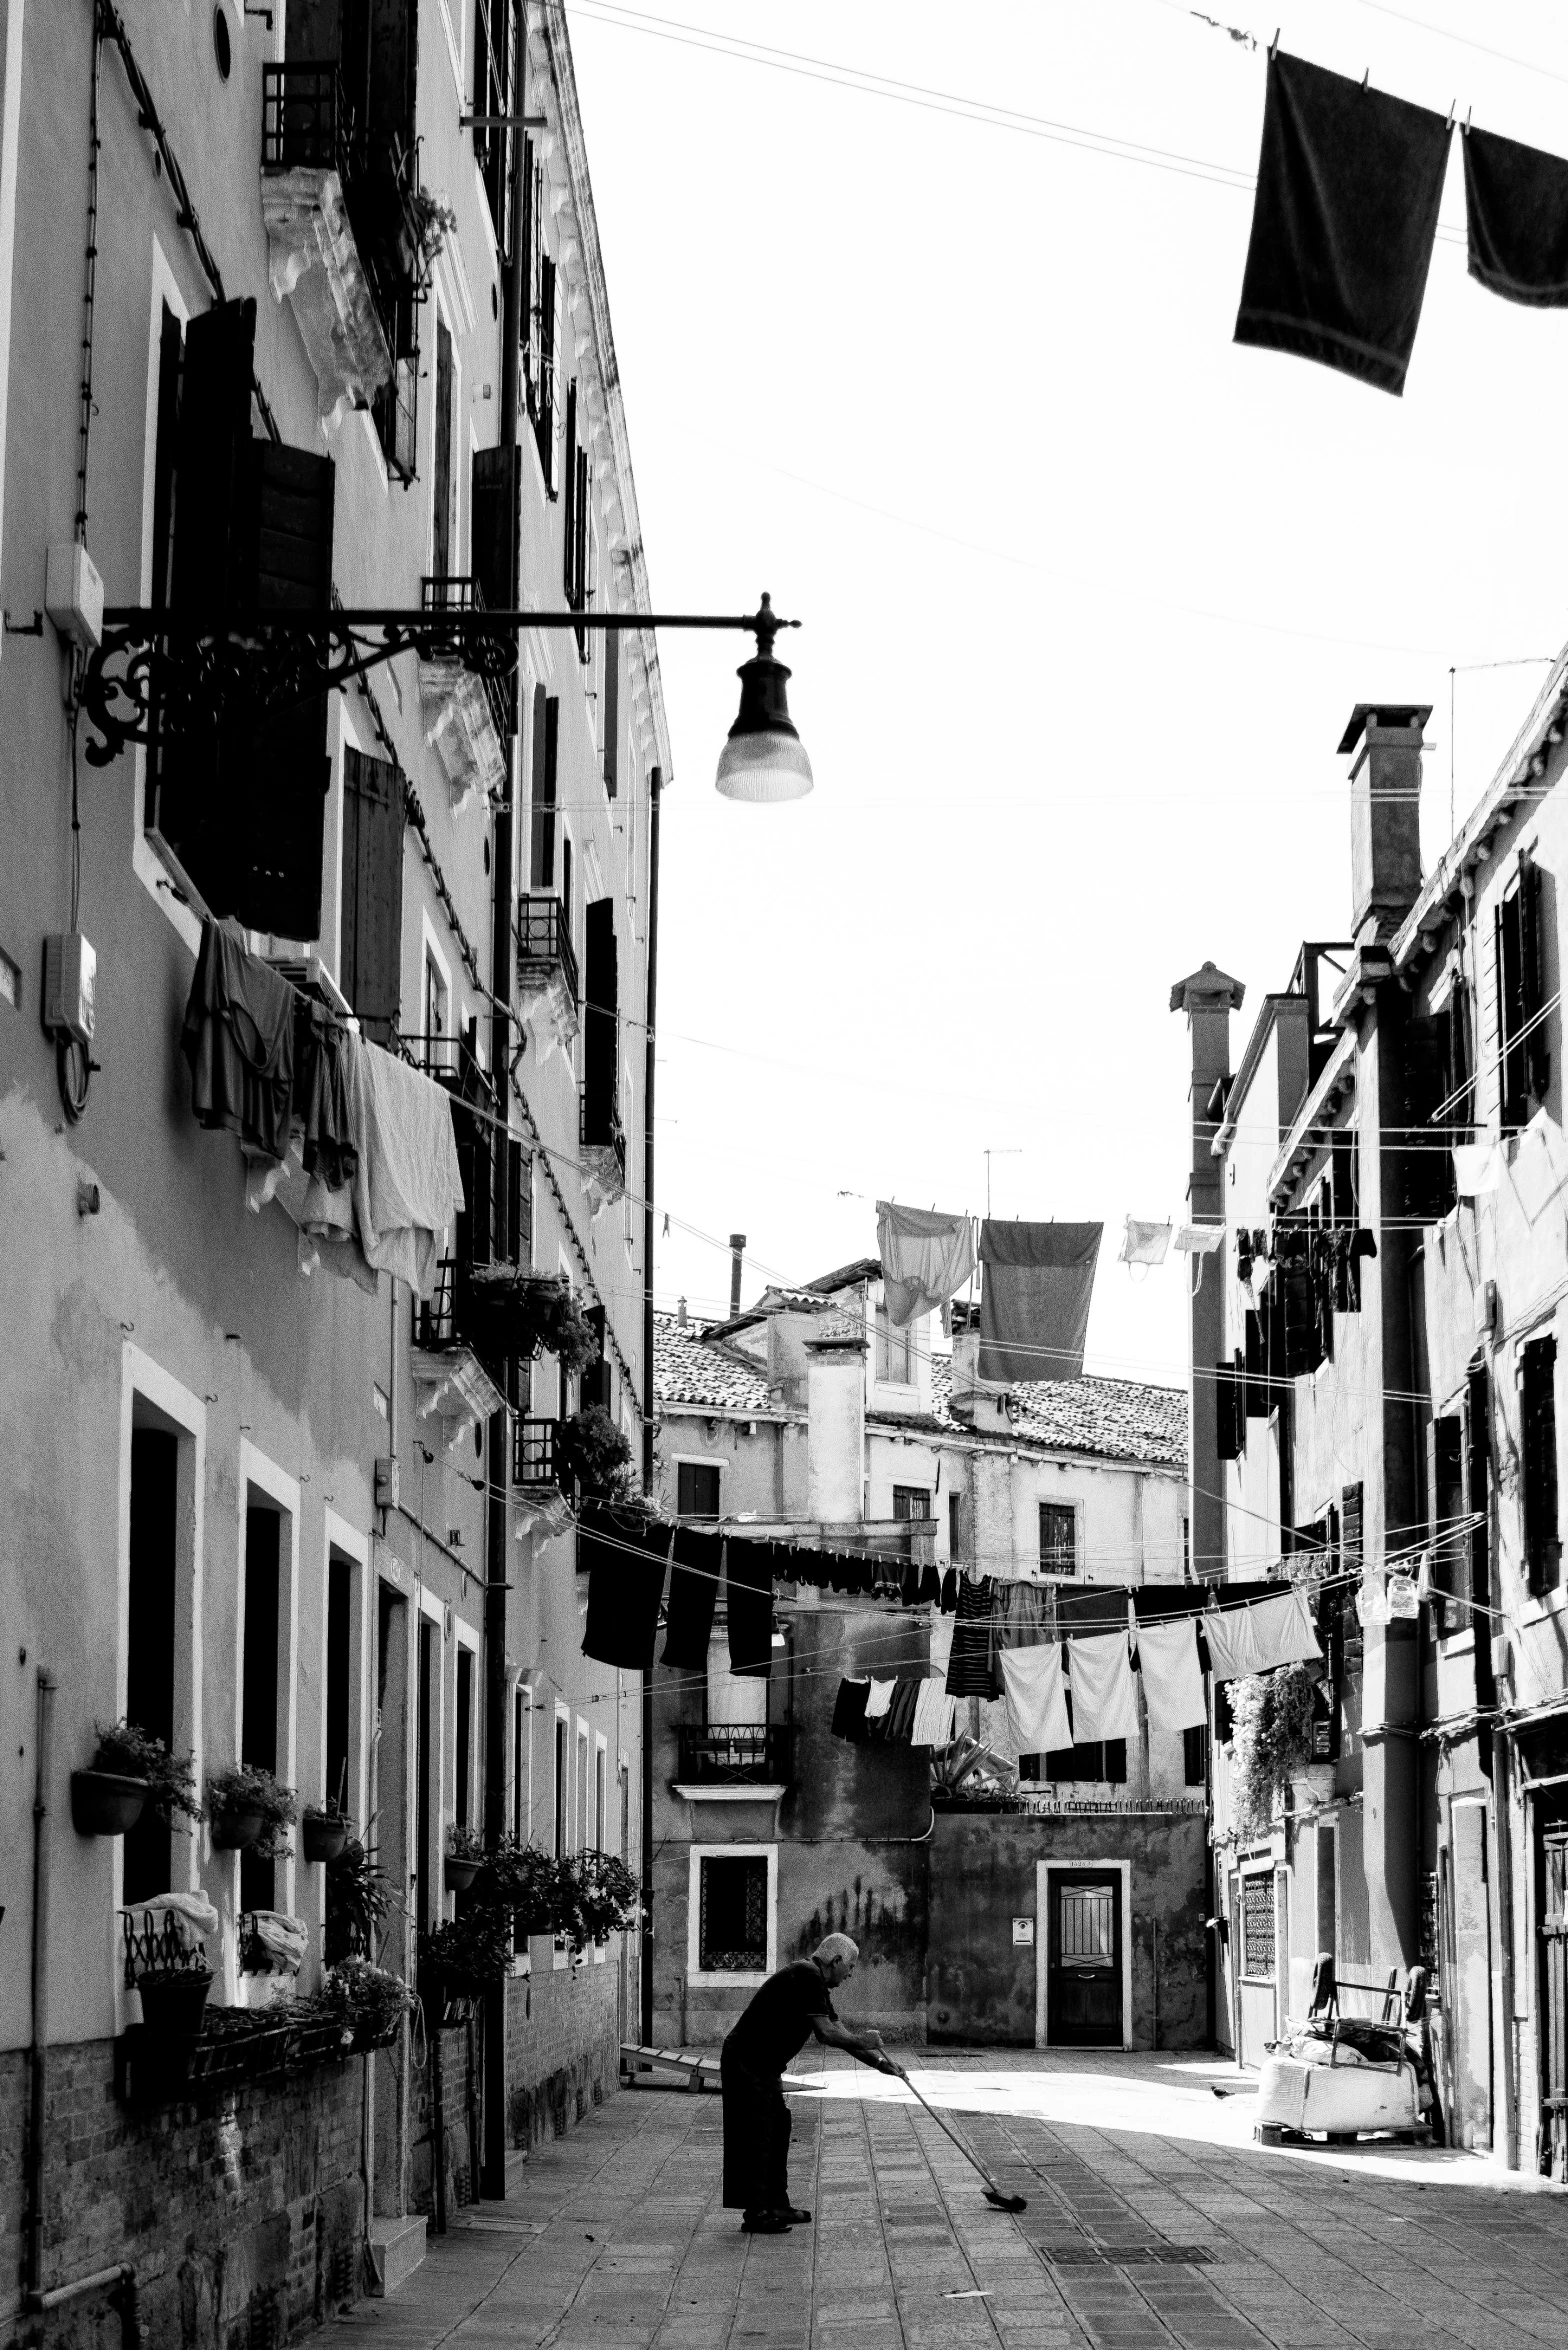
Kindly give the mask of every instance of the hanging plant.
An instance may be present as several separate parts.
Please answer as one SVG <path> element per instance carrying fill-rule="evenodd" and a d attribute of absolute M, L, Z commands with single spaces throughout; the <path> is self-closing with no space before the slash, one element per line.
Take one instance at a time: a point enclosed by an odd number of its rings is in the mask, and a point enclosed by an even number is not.
<path fill-rule="evenodd" d="M 470 1826 L 454 1823 L 448 1830 L 444 1875 L 446 1890 L 464 1893 L 469 1890 L 484 1858 L 483 1838 Z"/>
<path fill-rule="evenodd" d="M 1301 1775 L 1312 1760 L 1314 1681 L 1304 1665 L 1292 1664 L 1261 1675 L 1243 1677 L 1229 1684 L 1233 1727 L 1231 1784 L 1237 1828 L 1254 1835 L 1267 1831 L 1291 1779 Z"/>
<path fill-rule="evenodd" d="M 251 1850 L 259 1859 L 284 1857 L 290 1848 L 282 1832 L 298 1818 L 296 1791 L 282 1785 L 271 1771 L 262 1766 L 236 1764 L 209 1776 L 205 1793 L 213 1824 L 213 1844 L 217 1850 Z"/>
<path fill-rule="evenodd" d="M 110 1726 L 94 1725 L 97 1744 L 89 1771 L 73 1774 L 73 1809 L 77 1802 L 77 1782 L 108 1779 L 140 1783 L 145 1791 L 138 1813 L 144 1808 L 171 1825 L 177 1812 L 198 1824 L 205 1815 L 195 1787 L 194 1754 L 175 1754 L 163 1741 L 124 1719 Z"/>
<path fill-rule="evenodd" d="M 387 1916 L 391 1902 L 391 1887 L 373 1852 L 361 1840 L 351 1838 L 336 1859 L 327 1862 L 326 1873 L 325 1957 L 332 1966 L 356 1957 L 367 1957 L 374 1946 L 377 1931 Z"/>
<path fill-rule="evenodd" d="M 564 1481 L 573 1481 L 588 1495 L 616 1499 L 630 1482 L 631 1448 L 625 1435 L 600 1405 L 590 1405 L 559 1424 L 557 1443 Z"/>
<path fill-rule="evenodd" d="M 301 1841 L 304 1860 L 313 1865 L 329 1863 L 340 1855 L 348 1843 L 352 1822 L 339 1811 L 336 1799 L 329 1799 L 325 1805 L 306 1805 L 301 1816 Z"/>
<path fill-rule="evenodd" d="M 410 2013 L 416 2003 L 411 1989 L 400 1977 L 361 1958 L 349 1957 L 327 1968 L 320 1999 L 325 2007 L 342 2020 L 344 2046 L 356 2053 L 387 2044 L 395 2035 L 404 2015 Z"/>
<path fill-rule="evenodd" d="M 475 1888 L 478 1901 L 510 1916 L 515 1931 L 527 1934 L 555 1933 L 563 1915 L 562 1872 L 568 1866 L 531 1844 L 520 1844 L 507 1837 L 487 1858 Z"/>
<path fill-rule="evenodd" d="M 415 186 L 406 192 L 405 205 L 408 224 L 426 273 L 431 268 L 458 226 L 456 211 L 444 199 L 422 186 Z"/>
<path fill-rule="evenodd" d="M 484 1904 L 419 1936 L 419 1968 L 422 1994 L 427 1984 L 442 1993 L 467 1994 L 480 1991 L 509 1972 L 513 1954 L 510 1926 L 503 1912 Z"/>
<path fill-rule="evenodd" d="M 580 1951 L 590 1941 L 600 1941 L 612 1931 L 624 1931 L 635 1925 L 640 1914 L 641 1891 L 637 1880 L 619 1857 L 596 1850 L 582 1853 L 566 1864 L 572 1880 L 571 1916 L 566 1925 L 575 1950 Z"/>

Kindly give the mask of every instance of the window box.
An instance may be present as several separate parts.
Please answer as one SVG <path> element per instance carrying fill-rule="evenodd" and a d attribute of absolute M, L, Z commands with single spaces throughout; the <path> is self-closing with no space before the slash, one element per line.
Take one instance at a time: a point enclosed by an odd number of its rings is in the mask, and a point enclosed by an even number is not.
<path fill-rule="evenodd" d="M 78 1833 L 87 1836 L 120 1836 L 136 1825 L 147 1803 L 151 1787 L 146 1780 L 105 1771 L 79 1770 L 71 1774 L 71 1802 L 73 1823 Z"/>

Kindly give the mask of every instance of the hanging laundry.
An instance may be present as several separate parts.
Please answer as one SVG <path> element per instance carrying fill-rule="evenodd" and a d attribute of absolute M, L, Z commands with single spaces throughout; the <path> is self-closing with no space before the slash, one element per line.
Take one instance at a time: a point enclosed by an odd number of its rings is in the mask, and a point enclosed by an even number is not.
<path fill-rule="evenodd" d="M 918 1593 L 918 1603 L 924 1605 L 940 1605 L 942 1580 L 939 1568 L 932 1562 L 921 1568 Z"/>
<path fill-rule="evenodd" d="M 1207 1719 L 1202 1671 L 1199 1663 L 1195 1626 L 1191 1619 L 1147 1624 L 1139 1618 L 1136 1637 L 1141 1680 L 1150 1728 L 1172 1732 L 1202 1725 Z"/>
<path fill-rule="evenodd" d="M 203 1126 L 235 1132 L 246 1149 L 276 1163 L 283 1160 L 287 1146 L 292 1095 L 296 990 L 265 962 L 250 954 L 231 925 L 206 921 L 183 1022 L 181 1045 L 192 1075 L 192 1107 Z"/>
<path fill-rule="evenodd" d="M 940 1606 L 943 1613 L 950 1615 L 956 1611 L 958 1603 L 958 1575 L 956 1569 L 950 1568 L 942 1576 L 940 1591 Z"/>
<path fill-rule="evenodd" d="M 1061 1381 L 1080 1378 L 1095 1270 L 1104 1227 L 1099 1223 L 1011 1223 L 987 1220 L 982 1226 L 980 1255 L 984 1270 L 978 1374 L 981 1379 L 1004 1383 Z"/>
<path fill-rule="evenodd" d="M 678 1526 L 674 1531 L 666 1637 L 661 1661 L 667 1666 L 705 1674 L 718 1591 L 722 1549 L 720 1536 L 696 1527 Z"/>
<path fill-rule="evenodd" d="M 1130 1265 L 1158 1266 L 1163 1263 L 1169 1250 L 1173 1228 L 1169 1222 L 1143 1222 L 1128 1216 L 1125 1222 L 1124 1240 L 1117 1260 Z"/>
<path fill-rule="evenodd" d="M 439 1084 L 379 1047 L 351 1035 L 346 1039 L 346 1074 L 351 1125 L 359 1153 L 352 1189 L 357 1229 L 367 1264 L 405 1280 L 418 1296 L 428 1296 L 435 1285 L 444 1236 L 453 1228 L 464 1201 L 449 1095 Z"/>
<path fill-rule="evenodd" d="M 900 1329 L 916 1317 L 942 1307 L 969 1280 L 976 1264 L 972 1218 L 877 1202 L 879 1252 L 889 1322 Z"/>
<path fill-rule="evenodd" d="M 917 1701 L 923 1682 L 902 1678 L 894 1683 L 892 1696 L 883 1721 L 883 1737 L 888 1744 L 911 1745 Z"/>
<path fill-rule="evenodd" d="M 1451 1153 L 1454 1166 L 1456 1190 L 1460 1198 L 1473 1198 L 1497 1191 L 1500 1182 L 1501 1158 L 1497 1148 L 1493 1143 L 1456 1146 Z"/>
<path fill-rule="evenodd" d="M 1034 1647 L 1006 1651 L 1001 1659 L 1008 1734 L 1016 1754 L 1037 1754 L 1072 1743 L 1062 1670 L 1061 1643 L 1052 1641 Z"/>
<path fill-rule="evenodd" d="M 1501 297 L 1534 307 L 1568 306 L 1568 161 L 1488 132 L 1466 129 L 1462 136 L 1465 181 L 1470 275 Z"/>
<path fill-rule="evenodd" d="M 295 1002 L 291 1122 L 301 1130 L 301 1162 L 307 1175 L 318 1175 L 330 1191 L 349 1184 L 357 1168 L 358 1148 L 353 1132 L 347 1087 L 346 1031 L 341 1021 L 300 991 L 295 991 Z"/>
<path fill-rule="evenodd" d="M 999 1694 L 1003 1687 L 1001 1660 L 1005 1652 L 1035 1646 L 1048 1637 L 1051 1630 L 1046 1614 L 1049 1593 L 1037 1584 L 999 1579 L 994 1583 L 990 1629 L 990 1693 Z"/>
<path fill-rule="evenodd" d="M 774 1621 L 772 1545 L 742 1539 L 725 1541 L 725 1589 L 731 1669 L 736 1675 L 766 1678 L 771 1670 Z"/>
<path fill-rule="evenodd" d="M 1368 1228 L 1341 1228 L 1335 1232 L 1333 1272 L 1335 1311 L 1342 1314 L 1359 1314 L 1361 1307 L 1361 1261 L 1377 1256 L 1375 1236 Z"/>
<path fill-rule="evenodd" d="M 1210 1255 L 1223 1246 L 1226 1228 L 1223 1223 L 1198 1225 L 1184 1224 L 1174 1227 L 1173 1244 L 1178 1253 L 1206 1256 Z"/>
<path fill-rule="evenodd" d="M 1245 1379 L 1244 1409 L 1247 1418 L 1268 1418 L 1272 1408 L 1272 1398 L 1268 1383 L 1262 1319 L 1256 1311 L 1246 1310 L 1244 1314 L 1244 1335 L 1243 1364 Z"/>
<path fill-rule="evenodd" d="M 649 1540 L 627 1514 L 615 1515 L 602 1505 L 585 1501 L 577 1535 L 579 1572 L 588 1571 L 588 1608 L 582 1646 L 584 1656 L 627 1671 L 648 1671 L 653 1663 L 658 1613 L 665 1582 L 666 1560 L 662 1528 Z"/>
<path fill-rule="evenodd" d="M 1336 1289 L 1336 1255 L 1334 1235 L 1320 1226 L 1310 1237 L 1309 1268 L 1312 1285 L 1316 1351 L 1319 1362 L 1332 1360 L 1334 1352 L 1334 1312 Z"/>
<path fill-rule="evenodd" d="M 882 1679 L 871 1677 L 865 1715 L 867 1723 L 885 1718 L 889 1710 L 896 1685 L 895 1676 Z"/>
<path fill-rule="evenodd" d="M 952 1742 L 956 1701 L 948 1695 L 941 1681 L 929 1678 L 916 1684 L 916 1699 L 911 1732 L 911 1745 L 918 1747 L 941 1748 Z"/>
<path fill-rule="evenodd" d="M 1138 1735 L 1139 1724 L 1127 1634 L 1124 1630 L 1087 1638 L 1075 1636 L 1068 1640 L 1068 1670 L 1072 1701 L 1072 1743 L 1081 1744 Z"/>
<path fill-rule="evenodd" d="M 1215 1680 L 1221 1682 L 1296 1662 L 1317 1660 L 1322 1653 L 1313 1622 L 1307 1589 L 1297 1586 L 1280 1596 L 1230 1609 L 1209 1609 L 1201 1619 Z"/>
<path fill-rule="evenodd" d="M 954 1631 L 946 1682 L 950 1695 L 994 1697 L 990 1664 L 990 1624 L 992 1604 L 992 1582 L 987 1576 L 974 1583 L 967 1576 L 959 1577 Z"/>
<path fill-rule="evenodd" d="M 840 1682 L 831 1723 L 831 1735 L 845 1741 L 859 1743 L 865 1740 L 867 1703 L 870 1693 L 870 1682 L 864 1679 L 845 1678 Z"/>
<path fill-rule="evenodd" d="M 1451 125 L 1444 117 L 1277 51 L 1270 56 L 1256 198 L 1235 341 L 1310 358 L 1395 395 L 1401 394 L 1418 325 L 1437 224 Z"/>
<path fill-rule="evenodd" d="M 944 1676 L 951 1654 L 954 1631 L 954 1619 L 952 1615 L 939 1613 L 932 1618 L 929 1637 L 929 1663 L 931 1674 Z"/>
<path fill-rule="evenodd" d="M 1020 1745 L 1007 1700 L 1003 1698 L 998 1700 L 981 1700 L 980 1705 L 980 1736 L 982 1743 L 998 1761 L 1016 1765 L 1025 1749 Z M 1031 1652 L 1016 1652 L 1021 1659 Z"/>

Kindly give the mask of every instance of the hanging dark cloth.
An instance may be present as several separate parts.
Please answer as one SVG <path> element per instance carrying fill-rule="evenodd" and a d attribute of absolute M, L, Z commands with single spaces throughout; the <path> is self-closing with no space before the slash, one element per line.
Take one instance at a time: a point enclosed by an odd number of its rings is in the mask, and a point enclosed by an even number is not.
<path fill-rule="evenodd" d="M 192 1106 L 202 1126 L 232 1130 L 253 1154 L 281 1162 L 287 1149 L 292 1094 L 296 990 L 267 964 L 251 954 L 227 925 L 206 922 L 183 1022 L 181 1045 L 192 1074 Z"/>
<path fill-rule="evenodd" d="M 1250 1229 L 1238 1227 L 1236 1231 L 1236 1273 L 1239 1281 L 1250 1286 L 1254 1259 L 1253 1236 Z"/>
<path fill-rule="evenodd" d="M 1245 1415 L 1250 1418 L 1268 1418 L 1273 1403 L 1268 1384 L 1262 1319 L 1257 1312 L 1246 1310 L 1244 1318 Z"/>
<path fill-rule="evenodd" d="M 1343 1314 L 1358 1314 L 1361 1310 L 1361 1283 L 1360 1266 L 1363 1259 L 1377 1256 L 1375 1235 L 1366 1227 L 1352 1230 L 1342 1229 L 1336 1235 L 1336 1250 L 1334 1268 L 1335 1310 Z"/>
<path fill-rule="evenodd" d="M 705 1673 L 718 1587 L 722 1550 L 721 1537 L 702 1529 L 682 1525 L 675 1530 L 666 1637 L 661 1661 L 668 1666 Z"/>
<path fill-rule="evenodd" d="M 920 1596 L 921 1570 L 917 1562 L 911 1559 L 904 1563 L 900 1578 L 899 1595 L 902 1604 L 907 1607 L 918 1603 Z"/>
<path fill-rule="evenodd" d="M 977 1696 L 987 1698 L 994 1696 L 990 1664 L 990 1623 L 993 1587 L 988 1576 L 973 1584 L 965 1575 L 958 1580 L 956 1619 L 945 1684 L 947 1693 L 954 1696 Z"/>
<path fill-rule="evenodd" d="M 942 1576 L 940 1586 L 940 1605 L 942 1613 L 951 1614 L 956 1611 L 958 1604 L 958 1591 L 959 1579 L 957 1571 L 950 1567 Z"/>
<path fill-rule="evenodd" d="M 892 1698 L 882 1725 L 883 1737 L 888 1744 L 911 1745 L 916 1707 L 921 1684 L 918 1679 L 900 1678 L 895 1682 Z"/>
<path fill-rule="evenodd" d="M 589 1598 L 582 1654 L 600 1662 L 630 1671 L 648 1671 L 653 1664 L 658 1612 L 665 1580 L 665 1530 L 656 1528 L 645 1533 L 631 1517 L 620 1518 L 604 1505 L 585 1500 L 578 1530 L 578 1570 L 589 1574 Z"/>
<path fill-rule="evenodd" d="M 773 1624 L 773 1568 L 770 1544 L 743 1539 L 727 1539 L 725 1575 L 730 1667 L 736 1675 L 767 1677 L 771 1667 Z"/>
<path fill-rule="evenodd" d="M 292 1118 L 302 1129 L 301 1157 L 307 1174 L 319 1174 L 328 1190 L 337 1190 L 352 1181 L 358 1165 L 358 1148 L 353 1138 L 348 1096 L 345 1028 L 327 1009 L 300 991 L 296 991 L 294 1011 Z"/>
<path fill-rule="evenodd" d="M 1270 57 L 1255 208 L 1234 340 L 1315 360 L 1395 395 L 1401 394 L 1418 325 L 1437 224 L 1451 125 L 1444 117 L 1277 51 Z"/>
<path fill-rule="evenodd" d="M 939 1569 L 933 1563 L 925 1566 L 921 1571 L 918 1595 L 919 1604 L 940 1605 L 942 1582 Z"/>
<path fill-rule="evenodd" d="M 864 1742 L 867 1733 L 866 1710 L 870 1692 L 870 1680 L 845 1678 L 840 1682 L 831 1723 L 831 1736 L 850 1742 Z"/>
<path fill-rule="evenodd" d="M 1315 1340 L 1318 1362 L 1334 1359 L 1334 1333 L 1333 1322 L 1336 1286 L 1335 1267 L 1335 1243 L 1333 1234 L 1321 1228 L 1313 1232 L 1309 1259 L 1316 1335 Z"/>
<path fill-rule="evenodd" d="M 1081 1636 L 1126 1629 L 1129 1588 L 1118 1585 L 1098 1585 L 1067 1591 L 1058 1586 L 1056 1596 L 1056 1631 L 1065 1637 L 1070 1634 Z M 1195 1603 L 1189 1588 L 1184 1604 L 1190 1609 Z"/>
<path fill-rule="evenodd" d="M 1470 275 L 1501 297 L 1530 306 L 1557 307 L 1568 305 L 1568 161 L 1491 133 L 1469 129 L 1462 135 L 1465 181 Z"/>
<path fill-rule="evenodd" d="M 998 1579 L 994 1584 L 989 1632 L 989 1664 L 993 1697 L 1006 1693 L 1001 1664 L 1003 1651 L 1037 1646 L 1049 1637 L 1046 1603 L 1051 1593 L 1036 1584 Z"/>
<path fill-rule="evenodd" d="M 981 1379 L 1005 1383 L 1076 1380 L 1081 1374 L 1095 1269 L 1104 1228 L 1100 1223 L 1028 1223 L 987 1221 L 982 1224 L 981 1259 L 984 1267 L 978 1373 Z"/>

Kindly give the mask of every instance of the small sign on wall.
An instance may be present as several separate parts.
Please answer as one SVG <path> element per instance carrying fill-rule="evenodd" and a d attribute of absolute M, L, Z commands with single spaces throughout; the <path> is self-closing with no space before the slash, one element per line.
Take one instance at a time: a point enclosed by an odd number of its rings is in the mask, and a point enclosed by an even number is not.
<path fill-rule="evenodd" d="M 1032 1947 L 1035 1939 L 1035 1919 L 1030 1916 L 1014 1916 L 1012 1920 L 1012 1942 L 1015 1947 Z"/>

